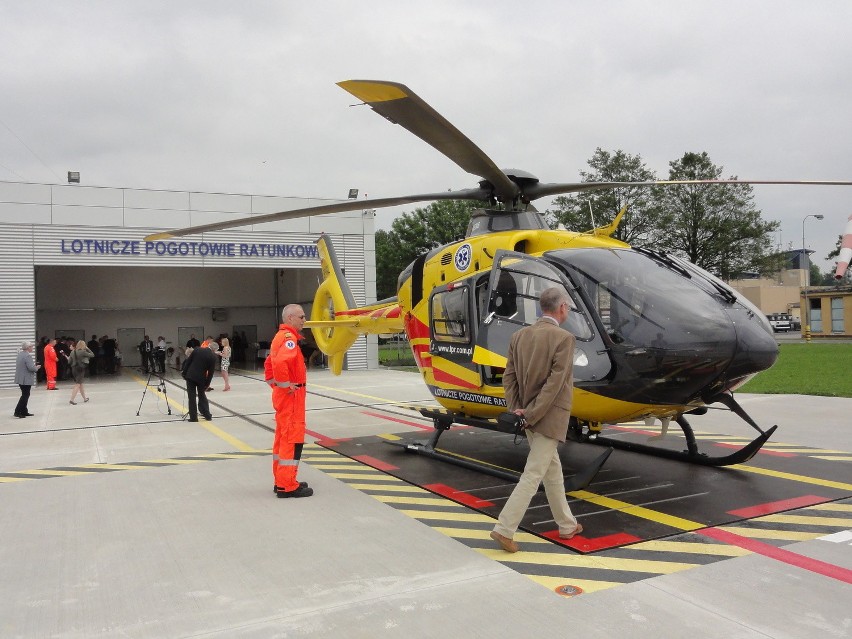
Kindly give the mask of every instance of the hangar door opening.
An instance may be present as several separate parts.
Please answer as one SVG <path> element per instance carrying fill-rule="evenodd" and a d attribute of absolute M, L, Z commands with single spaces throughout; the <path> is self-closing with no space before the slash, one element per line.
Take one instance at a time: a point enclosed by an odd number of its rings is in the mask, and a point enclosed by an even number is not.
<path fill-rule="evenodd" d="M 321 275 L 320 269 L 242 268 L 207 267 L 203 268 L 63 266 L 37 266 L 35 272 L 36 327 L 38 335 L 54 335 L 56 330 L 81 331 L 89 339 L 92 335 L 114 337 L 136 335 L 140 329 L 154 341 L 163 336 L 170 347 L 182 346 L 177 333 L 181 327 L 198 327 L 202 333 L 196 337 L 231 335 L 248 327 L 256 327 L 254 341 L 270 341 L 278 329 L 281 308 L 289 303 L 300 303 L 309 312 Z M 122 354 L 137 350 L 138 344 L 120 344 Z"/>

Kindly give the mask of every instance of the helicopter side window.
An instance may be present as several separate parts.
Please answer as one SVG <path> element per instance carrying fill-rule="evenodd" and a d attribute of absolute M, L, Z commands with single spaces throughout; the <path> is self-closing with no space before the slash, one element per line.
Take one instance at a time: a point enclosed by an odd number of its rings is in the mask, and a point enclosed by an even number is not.
<path fill-rule="evenodd" d="M 497 285 L 492 293 L 489 305 L 489 312 L 522 325 L 529 325 L 535 323 L 541 314 L 538 302 L 541 294 L 545 289 L 555 286 L 565 289 L 565 284 L 557 278 L 551 271 L 539 268 L 534 261 L 525 262 L 501 268 Z M 589 340 L 592 336 L 592 332 L 585 316 L 574 304 L 572 296 L 568 295 L 571 302 L 571 312 L 562 327 L 581 340 Z"/>
<path fill-rule="evenodd" d="M 466 286 L 437 292 L 432 296 L 431 307 L 431 324 L 433 336 L 436 341 L 443 342 L 468 343 L 470 337 L 468 328 L 469 288 Z"/>

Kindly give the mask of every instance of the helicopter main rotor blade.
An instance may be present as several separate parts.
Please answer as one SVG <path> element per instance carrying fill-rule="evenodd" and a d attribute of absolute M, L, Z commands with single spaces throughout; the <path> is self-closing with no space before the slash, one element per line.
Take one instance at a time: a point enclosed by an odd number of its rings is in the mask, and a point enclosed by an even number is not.
<path fill-rule="evenodd" d="M 396 197 L 346 201 L 332 204 L 310 207 L 248 217 L 160 232 L 146 236 L 145 241 L 153 241 L 245 226 L 318 215 L 374 208 L 384 208 L 399 205 L 426 201 L 449 200 L 472 200 L 487 201 L 491 195 L 489 190 L 480 188 Z"/>
<path fill-rule="evenodd" d="M 375 111 L 392 122 L 398 124 L 424 141 L 469 173 L 482 177 L 493 186 L 495 196 L 499 201 L 511 203 L 520 192 L 520 188 L 475 144 L 428 104 L 403 84 L 384 81 L 350 80 L 337 83 L 340 87 L 370 106 Z"/>
<path fill-rule="evenodd" d="M 669 186 L 682 185 L 741 185 L 745 184 L 768 185 L 806 185 L 829 186 L 852 186 L 852 181 L 806 180 L 736 180 L 671 180 L 628 182 L 593 182 L 571 183 L 540 183 L 529 185 L 525 190 L 525 194 L 530 201 L 547 196 L 569 193 L 576 193 L 615 188 Z"/>

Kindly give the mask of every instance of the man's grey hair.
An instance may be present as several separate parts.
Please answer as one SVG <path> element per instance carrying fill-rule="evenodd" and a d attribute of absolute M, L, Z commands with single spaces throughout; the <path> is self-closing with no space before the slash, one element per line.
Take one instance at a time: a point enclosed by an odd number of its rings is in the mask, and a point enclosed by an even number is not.
<path fill-rule="evenodd" d="M 286 320 L 289 315 L 297 313 L 298 310 L 302 310 L 302 307 L 298 304 L 289 304 L 283 308 L 282 313 L 282 319 L 286 324 Z"/>
<path fill-rule="evenodd" d="M 21 345 L 21 351 L 24 351 L 28 349 L 33 346 L 33 342 L 31 341 L 23 341 Z"/>
<path fill-rule="evenodd" d="M 551 287 L 543 291 L 540 297 L 540 306 L 542 311 L 549 314 L 555 313 L 559 308 L 563 302 L 568 302 L 568 298 L 564 290 L 558 287 Z"/>

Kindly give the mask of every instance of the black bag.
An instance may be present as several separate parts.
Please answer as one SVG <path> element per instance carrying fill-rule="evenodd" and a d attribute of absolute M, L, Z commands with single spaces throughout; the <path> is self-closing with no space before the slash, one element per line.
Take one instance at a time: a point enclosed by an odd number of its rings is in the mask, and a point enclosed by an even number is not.
<path fill-rule="evenodd" d="M 502 426 L 512 430 L 511 431 L 514 435 L 516 444 L 519 443 L 517 439 L 521 436 L 527 425 L 526 419 L 522 416 L 517 415 L 511 412 L 504 412 L 497 416 L 498 423 Z"/>

